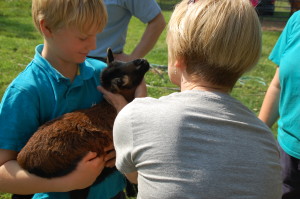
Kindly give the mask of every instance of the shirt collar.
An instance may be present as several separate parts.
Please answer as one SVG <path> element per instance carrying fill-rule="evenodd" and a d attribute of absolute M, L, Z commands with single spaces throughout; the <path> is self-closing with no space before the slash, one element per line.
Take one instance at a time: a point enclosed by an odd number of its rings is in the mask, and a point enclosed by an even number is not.
<path fill-rule="evenodd" d="M 34 60 L 33 61 L 37 63 L 37 65 L 43 69 L 53 77 L 57 82 L 64 81 L 69 81 L 69 79 L 65 77 L 58 71 L 41 55 L 44 46 L 45 45 L 41 44 L 36 47 L 35 52 Z M 79 64 L 79 73 L 77 77 L 74 79 L 77 81 L 76 79 L 82 80 L 86 80 L 92 78 L 94 74 L 95 70 L 90 63 L 86 62 L 84 62 Z"/>

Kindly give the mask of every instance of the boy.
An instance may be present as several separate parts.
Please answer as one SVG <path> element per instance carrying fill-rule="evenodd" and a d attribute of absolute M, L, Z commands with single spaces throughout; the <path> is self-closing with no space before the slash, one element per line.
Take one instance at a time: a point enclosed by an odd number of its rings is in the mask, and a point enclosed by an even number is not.
<path fill-rule="evenodd" d="M 105 166 L 114 167 L 114 151 L 103 157 L 97 157 L 96 153 L 90 152 L 79 164 L 74 172 L 64 177 L 50 179 L 46 179 L 35 176 L 20 168 L 16 161 L 17 154 L 40 125 L 67 112 L 90 107 L 103 99 L 102 94 L 98 92 L 96 88 L 99 83 L 99 75 L 105 64 L 102 62 L 85 58 L 91 49 L 95 49 L 96 34 L 102 31 L 107 21 L 107 13 L 101 0 L 55 0 L 32 0 L 32 13 L 34 24 L 44 38 L 44 44 L 36 46 L 36 53 L 33 59 L 26 68 L 10 85 L 7 89 L 0 105 L 0 191 L 19 194 L 29 194 L 36 193 L 33 198 L 69 198 L 68 191 L 76 189 L 81 189 L 90 186 Z M 121 194 L 125 184 L 123 177 L 118 171 L 108 177 L 101 183 L 91 187 L 89 198 L 117 198 Z M 110 151 L 112 147 L 106 150 Z"/>

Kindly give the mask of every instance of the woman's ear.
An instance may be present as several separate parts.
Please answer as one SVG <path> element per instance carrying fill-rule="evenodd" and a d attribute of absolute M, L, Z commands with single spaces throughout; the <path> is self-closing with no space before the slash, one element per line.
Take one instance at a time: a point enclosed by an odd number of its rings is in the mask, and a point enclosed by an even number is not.
<path fill-rule="evenodd" d="M 174 65 L 177 69 L 178 70 L 182 71 L 186 69 L 186 64 L 184 59 L 180 57 L 178 58 L 176 58 L 174 64 Z"/>
<path fill-rule="evenodd" d="M 51 37 L 52 36 L 52 32 L 48 26 L 46 24 L 44 19 L 42 19 L 41 21 L 40 19 L 39 26 L 40 24 L 40 29 L 44 36 L 47 37 Z"/>
<path fill-rule="evenodd" d="M 184 59 L 180 58 L 176 58 L 169 63 L 170 64 L 168 68 L 168 74 L 171 82 L 176 85 L 180 86 L 181 85 L 181 81 L 182 75 L 183 74 L 185 69 L 186 69 L 186 65 L 184 61 Z"/>

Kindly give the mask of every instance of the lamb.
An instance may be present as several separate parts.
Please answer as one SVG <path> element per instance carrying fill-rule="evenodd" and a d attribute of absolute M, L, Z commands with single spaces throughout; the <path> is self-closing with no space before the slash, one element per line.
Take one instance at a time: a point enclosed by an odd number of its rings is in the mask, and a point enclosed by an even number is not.
<path fill-rule="evenodd" d="M 104 148 L 112 144 L 113 140 L 112 135 L 113 124 L 117 113 L 114 107 L 104 100 L 102 102 L 88 109 L 80 110 L 70 113 L 65 114 L 58 118 L 50 121 L 41 126 L 33 135 L 29 140 L 25 146 L 19 153 L 17 157 L 17 161 L 21 167 L 29 172 L 41 177 L 50 178 L 63 176 L 69 173 L 75 169 L 79 161 L 90 151 L 96 152 L 100 157 L 104 152 Z M 129 62 L 114 61 L 112 51 L 108 48 L 107 59 L 108 67 L 103 70 L 101 74 L 101 85 L 106 89 L 112 92 L 121 94 L 129 101 L 133 100 L 135 90 L 142 80 L 145 74 L 149 69 L 149 63 L 144 59 L 139 59 Z"/>

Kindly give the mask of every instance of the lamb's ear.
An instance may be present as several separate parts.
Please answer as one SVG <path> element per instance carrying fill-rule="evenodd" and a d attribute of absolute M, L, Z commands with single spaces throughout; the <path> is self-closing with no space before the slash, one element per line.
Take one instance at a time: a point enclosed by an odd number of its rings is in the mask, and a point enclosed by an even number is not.
<path fill-rule="evenodd" d="M 113 53 L 112 52 L 111 48 L 108 48 L 107 51 L 107 64 L 108 64 L 114 61 Z"/>

